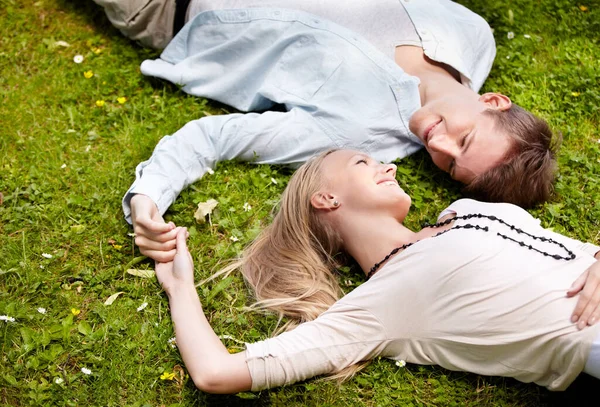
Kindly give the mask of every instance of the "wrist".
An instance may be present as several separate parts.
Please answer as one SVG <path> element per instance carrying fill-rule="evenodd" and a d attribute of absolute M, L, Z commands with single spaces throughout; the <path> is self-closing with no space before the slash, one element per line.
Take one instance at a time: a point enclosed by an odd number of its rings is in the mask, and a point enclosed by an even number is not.
<path fill-rule="evenodd" d="M 186 282 L 176 282 L 172 284 L 167 288 L 165 288 L 165 291 L 170 300 L 175 298 L 188 296 L 192 295 L 197 296 L 196 286 L 192 283 Z"/>

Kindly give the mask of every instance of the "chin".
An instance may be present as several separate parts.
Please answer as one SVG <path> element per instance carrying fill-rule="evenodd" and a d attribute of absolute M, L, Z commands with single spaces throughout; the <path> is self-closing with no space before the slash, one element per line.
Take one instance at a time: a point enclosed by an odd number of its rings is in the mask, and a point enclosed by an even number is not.
<path fill-rule="evenodd" d="M 395 205 L 395 209 L 397 212 L 397 218 L 401 221 L 405 220 L 404 219 L 407 215 L 409 213 L 412 201 L 410 197 L 405 193 L 403 191 L 403 193 L 399 200 L 397 200 Z"/>

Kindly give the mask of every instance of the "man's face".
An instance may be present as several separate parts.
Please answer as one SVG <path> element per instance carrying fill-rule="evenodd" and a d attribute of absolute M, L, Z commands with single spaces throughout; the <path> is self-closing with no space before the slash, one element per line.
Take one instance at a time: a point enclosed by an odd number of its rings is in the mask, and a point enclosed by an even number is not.
<path fill-rule="evenodd" d="M 450 174 L 452 178 L 463 183 L 469 183 L 478 175 L 483 173 L 499 164 L 512 145 L 512 140 L 507 134 L 495 129 L 495 117 L 483 113 L 488 109 L 505 110 L 510 107 L 510 101 L 506 96 L 492 93 L 487 93 L 472 99 L 450 95 L 426 104 L 413 114 L 409 123 L 410 130 L 421 139 L 436 166 Z"/>

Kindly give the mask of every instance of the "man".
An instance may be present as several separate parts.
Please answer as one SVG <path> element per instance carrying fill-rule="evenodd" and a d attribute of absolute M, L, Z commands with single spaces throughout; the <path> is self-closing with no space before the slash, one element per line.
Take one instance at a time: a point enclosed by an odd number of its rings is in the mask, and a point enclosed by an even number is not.
<path fill-rule="evenodd" d="M 251 1 L 215 1 L 193 0 L 185 11 L 191 19 L 166 47 L 159 60 L 143 62 L 141 72 L 183 85 L 183 90 L 194 95 L 208 97 L 247 112 L 264 112 L 205 117 L 191 122 L 170 137 L 162 138 L 149 161 L 137 165 L 137 178 L 123 200 L 125 217 L 133 223 L 141 252 L 159 261 L 170 261 L 174 255 L 176 228 L 163 222 L 162 215 L 184 187 L 197 180 L 218 161 L 235 158 L 261 162 L 297 165 L 324 148 L 342 147 L 362 150 L 383 162 L 404 157 L 425 146 L 436 165 L 467 186 L 466 190 L 478 198 L 515 203 L 525 207 L 546 199 L 550 194 L 555 164 L 551 132 L 544 122 L 510 102 L 510 98 L 498 93 L 477 94 L 489 72 L 495 53 L 495 44 L 487 22 L 467 9 L 448 0 L 416 1 L 383 0 L 345 3 L 343 11 L 335 2 L 277 0 L 271 3 L 290 5 L 315 13 L 311 15 L 294 9 L 238 7 Z M 142 12 L 152 5 L 174 16 L 176 30 L 183 11 L 172 2 L 147 0 L 127 21 L 146 21 L 148 16 Z M 95 0 L 105 5 L 109 18 L 121 1 Z M 282 106 L 284 111 L 264 111 L 275 106 Z M 216 5 L 228 10 L 206 11 Z"/>

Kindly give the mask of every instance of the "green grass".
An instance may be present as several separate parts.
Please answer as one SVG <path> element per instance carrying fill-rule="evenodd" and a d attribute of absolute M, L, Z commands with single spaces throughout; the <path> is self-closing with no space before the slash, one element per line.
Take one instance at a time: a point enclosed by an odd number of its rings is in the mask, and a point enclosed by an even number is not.
<path fill-rule="evenodd" d="M 15 317 L 15 323 L 0 322 L 0 405 L 101 405 L 122 406 L 198 405 L 457 406 L 581 406 L 586 396 L 596 400 L 597 381 L 580 377 L 565 393 L 553 393 L 508 379 L 486 377 L 410 365 L 401 369 L 388 360 L 378 360 L 342 386 L 315 380 L 269 391 L 229 396 L 212 396 L 196 391 L 191 380 L 160 380 L 162 373 L 178 372 L 183 363 L 177 351 L 167 344 L 173 333 L 167 300 L 156 281 L 130 275 L 126 269 L 152 269 L 152 263 L 139 256 L 122 216 L 120 200 L 134 178 L 135 164 L 149 157 L 159 139 L 200 116 L 227 112 L 225 106 L 183 94 L 176 87 L 140 75 L 140 61 L 159 55 L 129 42 L 110 26 L 99 8 L 90 1 L 60 0 L 0 0 L 0 193 L 0 314 Z M 586 12 L 569 0 L 534 0 L 504 1 L 468 0 L 463 3 L 486 18 L 494 28 L 499 52 L 492 73 L 483 90 L 508 93 L 515 102 L 541 115 L 564 134 L 556 199 L 532 212 L 546 226 L 580 239 L 600 244 L 599 120 L 600 100 L 600 3 L 585 0 Z M 266 223 L 291 172 L 285 168 L 224 163 L 214 172 L 184 192 L 166 216 L 189 229 L 199 282 L 237 254 Z M 249 342 L 267 337 L 277 321 L 243 311 L 250 298 L 238 274 L 224 283 L 210 283 L 199 289 L 206 312 L 218 334 Z M 429 163 L 423 152 L 401 162 L 398 177 L 415 202 L 408 224 L 415 227 L 425 220 L 434 220 L 438 211 L 461 194 L 459 189 Z M 210 224 L 197 224 L 192 216 L 197 203 L 211 198 L 220 202 Z M 363 281 L 360 276 L 345 271 L 342 278 L 349 289 Z M 111 306 L 103 301 L 116 292 L 123 292 Z M 227 347 L 240 350 L 238 342 L 227 339 Z M 85 57 L 80 65 L 72 61 L 77 53 Z M 253 207 L 249 212 L 242 209 L 246 201 Z M 149 305 L 138 313 L 137 308 L 145 301 Z M 81 368 L 90 368 L 92 375 L 83 374 Z M 55 44 L 64 40 L 68 47 Z"/>

